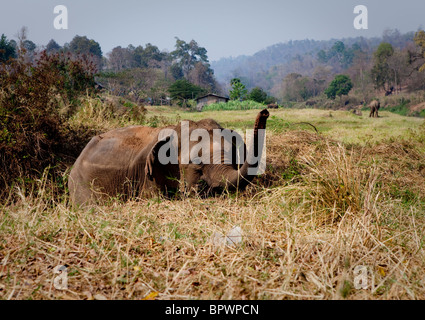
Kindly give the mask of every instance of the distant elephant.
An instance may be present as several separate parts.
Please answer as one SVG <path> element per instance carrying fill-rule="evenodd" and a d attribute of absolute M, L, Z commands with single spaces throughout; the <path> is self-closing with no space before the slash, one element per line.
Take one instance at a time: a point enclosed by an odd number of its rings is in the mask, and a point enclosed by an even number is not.
<path fill-rule="evenodd" d="M 252 147 L 259 152 L 250 152 L 245 158 L 244 162 L 236 160 L 236 155 L 248 150 L 240 135 L 231 130 L 223 129 L 215 120 L 205 119 L 197 122 L 191 121 L 182 121 L 179 125 L 162 128 L 156 128 L 141 126 L 132 126 L 113 130 L 103 134 L 93 137 L 78 157 L 70 173 L 68 183 L 71 201 L 75 204 L 81 205 L 95 202 L 110 197 L 120 196 L 124 199 L 139 197 L 158 192 L 162 192 L 167 195 L 171 195 L 178 191 L 190 192 L 197 187 L 204 187 L 205 193 L 218 192 L 224 189 L 233 190 L 238 189 L 243 190 L 255 176 L 258 165 L 255 161 L 261 158 L 267 119 L 270 113 L 265 108 L 257 116 L 254 127 Z M 218 143 L 214 137 L 217 131 L 223 133 L 231 134 L 222 139 L 229 140 L 227 144 Z M 200 151 L 196 148 L 204 137 L 210 149 Z M 162 159 L 174 156 L 175 162 L 164 163 Z M 196 155 L 187 161 L 187 155 L 183 149 Z M 194 133 L 202 135 L 195 141 L 191 141 Z M 239 138 L 241 142 L 238 147 L 233 141 Z M 191 134 L 190 139 L 183 139 L 187 134 Z"/>
<path fill-rule="evenodd" d="M 371 109 L 369 118 L 370 117 L 379 117 L 378 115 L 378 111 L 380 107 L 380 103 L 379 100 L 373 100 L 369 105 L 370 109 Z"/>

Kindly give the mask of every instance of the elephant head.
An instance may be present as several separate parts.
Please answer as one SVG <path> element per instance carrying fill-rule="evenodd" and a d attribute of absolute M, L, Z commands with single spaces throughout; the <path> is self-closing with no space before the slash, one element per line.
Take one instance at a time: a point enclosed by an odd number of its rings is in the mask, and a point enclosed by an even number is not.
<path fill-rule="evenodd" d="M 196 122 L 190 121 L 184 121 L 173 129 L 167 128 L 162 139 L 158 136 L 160 141 L 154 146 L 146 163 L 145 172 L 148 179 L 154 181 L 155 171 L 157 177 L 161 176 L 160 172 L 166 172 L 165 167 L 171 163 L 165 163 L 159 160 L 162 147 L 168 152 L 163 151 L 162 155 L 173 154 L 178 158 L 173 162 L 179 166 L 179 177 L 181 181 L 180 190 L 187 192 L 202 186 L 203 191 L 218 191 L 224 189 L 233 190 L 237 188 L 242 190 L 251 181 L 258 171 L 264 143 L 266 124 L 269 112 L 265 109 L 257 115 L 254 127 L 251 148 L 247 148 L 241 136 L 233 130 L 223 129 L 215 120 L 207 119 Z"/>
<path fill-rule="evenodd" d="M 80 155 L 74 165 L 69 178 L 69 188 L 72 201 L 80 204 L 105 196 L 115 196 L 119 194 L 126 197 L 139 196 L 156 189 L 166 193 L 172 193 L 178 190 L 188 192 L 201 188 L 203 192 L 218 191 L 224 189 L 244 189 L 257 173 L 264 144 L 266 124 L 269 113 L 265 108 L 257 115 L 254 127 L 251 147 L 247 148 L 241 136 L 235 131 L 224 129 L 214 120 L 206 119 L 196 122 L 192 121 L 182 121 L 179 125 L 162 128 L 135 126 L 113 130 L 93 138 Z"/>

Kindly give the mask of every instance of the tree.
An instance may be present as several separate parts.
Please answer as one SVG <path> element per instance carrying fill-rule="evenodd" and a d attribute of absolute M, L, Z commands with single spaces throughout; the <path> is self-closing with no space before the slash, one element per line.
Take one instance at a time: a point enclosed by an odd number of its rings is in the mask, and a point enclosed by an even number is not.
<path fill-rule="evenodd" d="M 89 39 L 85 36 L 80 36 L 76 35 L 69 44 L 69 49 L 72 53 L 79 54 L 91 54 L 95 56 L 102 57 L 102 51 L 100 46 L 99 43 L 92 39 Z"/>
<path fill-rule="evenodd" d="M 193 84 L 185 79 L 181 79 L 176 81 L 169 87 L 168 91 L 172 100 L 176 100 L 180 106 L 186 106 L 187 100 L 196 98 L 202 94 L 207 94 L 206 90 L 200 87 Z"/>
<path fill-rule="evenodd" d="M 415 33 L 414 41 L 415 43 L 419 48 L 419 57 L 420 55 L 421 59 L 425 59 L 425 31 L 423 30 L 421 30 Z M 425 63 L 424 63 L 419 67 L 419 71 L 421 72 L 425 71 Z"/>
<path fill-rule="evenodd" d="M 7 40 L 7 38 L 3 33 L 0 39 L 0 63 L 8 62 L 9 58 L 14 58 L 16 57 L 16 53 L 15 48 L 11 42 L 12 41 Z"/>
<path fill-rule="evenodd" d="M 398 29 L 388 29 L 390 28 L 383 30 L 383 34 L 382 36 L 383 42 L 390 43 L 394 48 L 398 48 L 401 49 L 405 46 L 407 41 L 411 41 L 411 37 L 407 35 L 409 35 L 409 33 L 405 35 L 402 35 Z"/>
<path fill-rule="evenodd" d="M 243 100 L 245 97 L 248 91 L 246 88 L 246 87 L 241 81 L 239 78 L 233 78 L 230 82 L 230 84 L 232 88 L 229 93 L 230 99 L 233 100 Z"/>
<path fill-rule="evenodd" d="M 170 71 L 174 79 L 177 80 L 184 78 L 184 75 L 181 67 L 177 64 L 172 64 L 170 68 Z"/>
<path fill-rule="evenodd" d="M 259 87 L 254 87 L 250 92 L 247 99 L 255 101 L 259 103 L 263 103 L 265 102 L 267 98 L 267 94 L 263 89 Z"/>
<path fill-rule="evenodd" d="M 323 49 L 319 51 L 317 55 L 318 61 L 323 64 L 328 62 L 328 57 L 326 52 Z"/>
<path fill-rule="evenodd" d="M 341 68 L 346 69 L 352 64 L 354 56 L 354 52 L 360 48 L 357 44 L 357 46 L 353 45 L 352 48 L 347 48 L 342 41 L 336 41 L 330 50 L 327 52 L 323 50 L 320 50 L 317 55 L 318 61 L 321 63 L 327 63 L 329 62 Z"/>
<path fill-rule="evenodd" d="M 206 49 L 198 45 L 197 41 L 192 40 L 188 43 L 176 37 L 176 41 L 175 50 L 171 52 L 170 56 L 173 61 L 171 71 L 175 79 L 179 79 L 182 75 L 189 81 L 210 91 L 215 91 L 218 89 L 218 85 L 215 79 L 213 71 L 209 63 Z"/>
<path fill-rule="evenodd" d="M 332 73 L 332 68 L 329 66 L 322 66 L 318 65 L 313 71 L 312 77 L 314 82 L 313 89 L 313 96 L 316 96 L 323 92 L 326 88 L 326 83 L 330 80 Z"/>
<path fill-rule="evenodd" d="M 171 54 L 176 63 L 181 67 L 185 76 L 187 76 L 190 71 L 195 65 L 198 62 L 208 63 L 207 50 L 204 48 L 199 46 L 195 40 L 192 40 L 188 43 L 176 37 L 176 41 L 175 50 Z"/>
<path fill-rule="evenodd" d="M 313 96 L 317 95 L 321 89 L 325 80 L 312 78 L 296 73 L 289 73 L 283 80 L 283 98 L 288 101 L 304 101 Z"/>
<path fill-rule="evenodd" d="M 89 39 L 85 36 L 80 36 L 76 35 L 72 40 L 66 47 L 72 53 L 76 55 L 88 55 L 93 57 L 93 61 L 96 65 L 97 69 L 100 69 L 102 65 L 102 51 L 99 43 L 92 39 Z"/>
<path fill-rule="evenodd" d="M 27 39 L 28 29 L 28 28 L 24 26 L 19 30 L 17 35 L 16 36 L 18 39 L 18 43 L 10 41 L 10 44 L 14 46 L 16 51 L 16 55 L 21 62 L 34 62 L 35 51 L 36 47 L 35 43 L 30 40 Z"/>
<path fill-rule="evenodd" d="M 209 65 L 201 62 L 197 62 L 194 67 L 195 68 L 191 69 L 187 76 L 188 81 L 207 90 L 211 92 L 216 91 L 217 87 L 217 85 L 216 80 L 215 80 L 213 71 L 209 66 Z"/>
<path fill-rule="evenodd" d="M 155 68 L 160 68 L 160 62 L 166 59 L 167 54 L 160 51 L 158 47 L 149 43 L 145 47 L 139 46 L 135 48 L 133 53 L 135 62 L 137 67 L 144 68 L 152 67 Z"/>
<path fill-rule="evenodd" d="M 329 54 L 327 55 L 331 58 L 335 56 L 340 63 L 342 63 L 345 51 L 345 45 L 342 41 L 339 41 L 335 42 L 331 49 Z"/>
<path fill-rule="evenodd" d="M 353 86 L 351 80 L 348 76 L 344 75 L 337 75 L 334 80 L 330 83 L 329 87 L 325 90 L 325 93 L 329 99 L 335 99 L 336 95 L 340 97 L 341 100 L 342 96 L 342 95 L 346 95 L 349 93 Z"/>
<path fill-rule="evenodd" d="M 425 31 L 421 30 L 415 33 L 414 39 L 414 43 L 407 47 L 407 60 L 410 70 L 405 76 L 408 83 L 409 90 L 425 90 Z"/>
<path fill-rule="evenodd" d="M 53 53 L 58 52 L 61 48 L 61 46 L 53 39 L 51 39 L 46 46 L 46 49 L 47 53 Z"/>
<path fill-rule="evenodd" d="M 368 88 L 371 88 L 372 80 L 370 72 L 372 68 L 372 59 L 371 55 L 361 49 L 359 45 L 355 44 L 352 48 L 357 47 L 359 48 L 354 50 L 354 54 L 353 63 L 351 67 L 347 70 L 347 74 L 349 75 L 352 80 L 354 86 L 359 89 L 363 101 L 368 100 L 368 96 L 369 92 Z"/>
<path fill-rule="evenodd" d="M 35 43 L 30 40 L 27 40 L 23 41 L 23 43 L 24 48 L 28 51 L 26 52 L 33 52 L 36 48 L 37 47 Z"/>
<path fill-rule="evenodd" d="M 302 75 L 298 73 L 288 73 L 283 80 L 282 87 L 282 91 L 283 99 L 289 101 L 298 101 L 300 98 L 298 94 L 298 88 L 297 84 L 299 79 L 302 78 Z"/>
<path fill-rule="evenodd" d="M 391 44 L 384 42 L 382 42 L 374 53 L 374 59 L 375 63 L 371 71 L 373 81 L 376 89 L 381 88 L 387 91 L 390 86 L 394 80 L 394 75 L 390 67 L 388 62 L 390 57 L 394 54 L 394 50 Z"/>
<path fill-rule="evenodd" d="M 128 69 L 133 67 L 135 65 L 134 60 L 134 58 L 132 52 L 130 48 L 123 48 L 120 46 L 113 48 L 111 52 L 107 54 L 108 58 L 108 64 L 111 69 L 115 71 L 120 71 L 124 69 Z"/>
<path fill-rule="evenodd" d="M 401 50 L 397 48 L 394 52 L 393 55 L 388 58 L 388 66 L 392 73 L 392 78 L 394 86 L 391 86 L 388 93 L 392 93 L 394 89 L 396 93 L 400 91 L 404 82 L 408 77 L 409 70 L 408 59 L 408 54 L 406 50 Z"/>

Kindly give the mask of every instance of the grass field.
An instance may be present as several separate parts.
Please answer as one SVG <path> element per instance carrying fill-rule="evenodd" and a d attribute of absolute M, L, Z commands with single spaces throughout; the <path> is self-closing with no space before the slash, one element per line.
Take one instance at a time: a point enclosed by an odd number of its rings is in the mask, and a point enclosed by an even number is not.
<path fill-rule="evenodd" d="M 111 199 L 109 203 L 88 209 L 73 209 L 61 187 L 42 176 L 31 191 L 16 185 L 12 192 L 20 198 L 0 206 L 0 299 L 304 299 L 425 299 L 425 128 L 423 119 L 400 116 L 384 111 L 378 119 L 357 116 L 348 112 L 307 109 L 270 109 L 267 136 L 267 169 L 264 175 L 255 179 L 245 192 L 206 198 L 193 197 L 170 201 L 160 197 L 124 203 Z M 258 110 L 187 112 L 169 107 L 147 107 L 146 122 L 158 126 L 175 123 L 182 119 L 214 118 L 224 127 L 241 130 L 252 127 Z M 90 123 L 103 130 L 134 123 L 105 117 L 88 102 L 72 121 Z M 242 241 L 236 245 L 228 246 L 217 242 L 217 235 L 225 235 L 236 226 L 241 228 Z M 54 267 L 65 264 L 67 272 L 67 289 L 56 289 Z"/>
<path fill-rule="evenodd" d="M 369 118 L 367 113 L 363 111 L 363 116 L 358 116 L 346 111 L 334 111 L 314 109 L 274 109 L 270 111 L 270 117 L 267 125 L 268 130 L 274 133 L 281 133 L 287 131 L 302 130 L 315 131 L 311 126 L 304 124 L 300 124 L 300 122 L 308 122 L 314 125 L 318 130 L 320 134 L 327 137 L 336 139 L 341 142 L 346 143 L 364 144 L 393 139 L 399 140 L 410 139 L 412 135 L 416 135 L 416 131 L 424 124 L 424 119 L 416 117 L 405 117 L 387 111 L 380 112 L 380 118 L 376 119 Z M 222 111 L 183 112 L 175 108 L 163 106 L 159 107 L 147 107 L 150 112 L 160 117 L 164 117 L 166 123 L 176 123 L 176 119 L 188 119 L 197 121 L 206 118 L 212 118 L 216 120 L 224 127 L 234 129 L 252 129 L 258 110 Z"/>

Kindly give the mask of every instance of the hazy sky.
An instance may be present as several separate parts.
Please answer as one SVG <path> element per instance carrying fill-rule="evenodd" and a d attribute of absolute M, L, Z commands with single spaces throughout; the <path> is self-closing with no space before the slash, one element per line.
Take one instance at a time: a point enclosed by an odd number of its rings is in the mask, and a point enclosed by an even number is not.
<path fill-rule="evenodd" d="M 318 40 L 356 36 L 380 36 L 386 28 L 397 28 L 402 32 L 415 31 L 420 27 L 425 26 L 425 0 L 304 0 L 122 0 L 118 1 L 104 0 L 0 0 L 0 34 L 5 33 L 8 38 L 14 38 L 21 26 L 27 26 L 29 31 L 28 38 L 39 45 L 46 45 L 49 40 L 53 38 L 61 45 L 71 40 L 76 35 L 86 36 L 99 42 L 105 55 L 115 46 L 142 45 L 149 43 L 156 45 L 162 50 L 173 51 L 176 36 L 188 42 L 193 39 L 207 49 L 210 61 L 225 57 L 245 54 L 250 55 L 270 45 L 290 40 L 313 39 Z M 68 30 L 56 30 L 53 25 L 54 16 L 53 10 L 56 5 L 65 5 L 68 10 Z M 356 5 L 365 5 L 368 9 L 368 30 L 356 30 L 353 25 L 355 15 L 353 11 Z"/>

